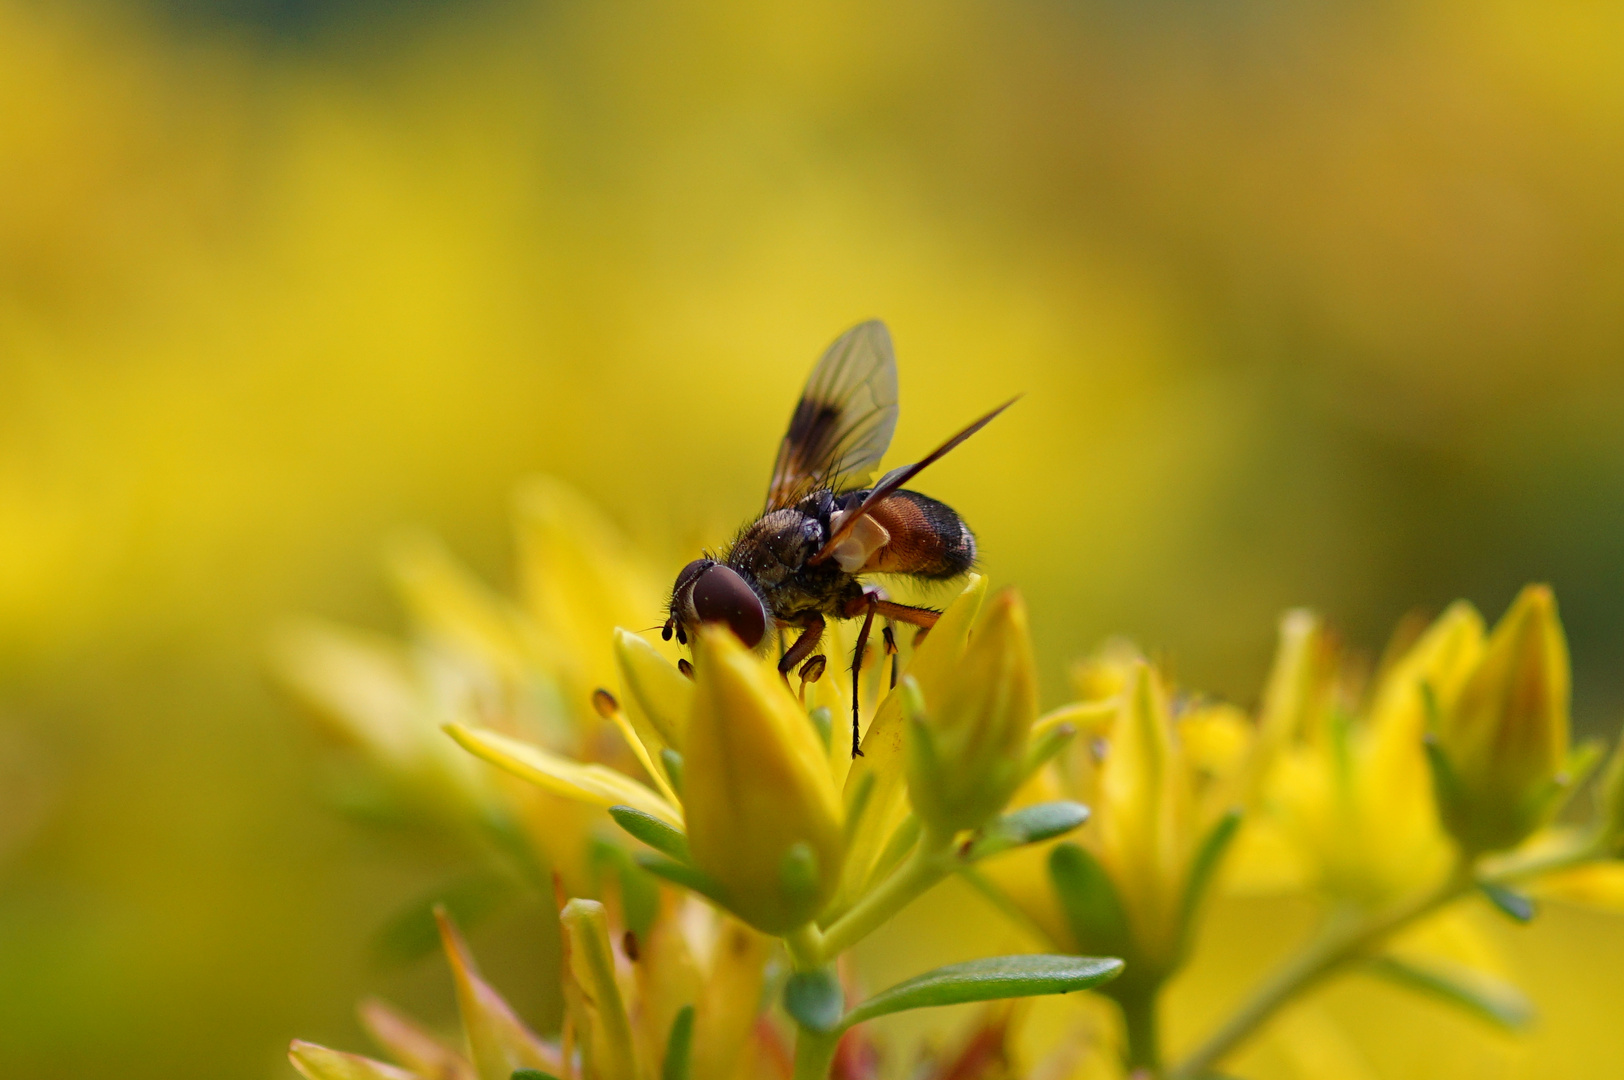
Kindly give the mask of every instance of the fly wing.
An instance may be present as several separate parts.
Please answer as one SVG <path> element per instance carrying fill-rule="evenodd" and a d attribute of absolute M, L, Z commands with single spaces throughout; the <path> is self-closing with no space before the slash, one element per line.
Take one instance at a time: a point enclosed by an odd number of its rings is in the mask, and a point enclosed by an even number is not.
<path fill-rule="evenodd" d="M 795 409 L 777 455 L 767 500 L 768 510 L 792 505 L 804 494 L 820 486 L 842 491 L 866 484 L 889 445 L 897 423 L 898 403 L 896 364 L 889 332 L 881 321 L 870 320 L 848 330 L 829 347 L 813 371 Z"/>
<path fill-rule="evenodd" d="M 820 564 L 837 553 L 872 510 L 901 489 L 904 484 L 978 431 L 1015 402 L 1019 398 L 1012 398 L 957 433 L 918 462 L 888 471 L 855 509 L 841 513 L 839 522 L 833 523 L 831 535 L 820 550 L 807 561 L 812 565 Z M 865 560 L 874 552 L 866 552 L 864 556 Z"/>

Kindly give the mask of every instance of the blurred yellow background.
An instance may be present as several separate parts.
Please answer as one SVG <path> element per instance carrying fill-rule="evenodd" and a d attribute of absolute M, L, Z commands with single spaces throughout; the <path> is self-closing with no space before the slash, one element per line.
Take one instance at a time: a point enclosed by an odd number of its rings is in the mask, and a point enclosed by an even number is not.
<path fill-rule="evenodd" d="M 548 471 L 587 492 L 672 569 L 755 510 L 795 391 L 824 344 L 859 318 L 885 317 L 895 336 L 905 405 L 892 461 L 905 461 L 1012 392 L 1023 401 L 920 485 L 960 509 L 981 534 L 987 571 L 1026 590 L 1053 703 L 1068 659 L 1120 631 L 1169 658 L 1183 683 L 1254 702 L 1282 608 L 1312 604 L 1373 651 L 1404 611 L 1464 596 L 1497 613 L 1523 580 L 1554 582 L 1573 643 L 1580 729 L 1615 731 L 1624 686 L 1624 9 L 1591 2 L 1348 4 L 1055 2 L 813 5 L 229 0 L 134 4 L 0 0 L 0 1039 L 0 1074 L 35 1077 L 283 1077 L 290 1035 L 356 1046 L 352 1000 L 380 988 L 432 1015 L 450 1009 L 436 966 L 370 967 L 368 935 L 431 881 L 444 851 L 355 829 L 323 797 L 323 748 L 265 676 L 265 634 L 283 617 L 307 610 L 385 629 L 399 626 L 377 560 L 396 529 L 426 525 L 493 582 L 509 583 L 507 496 L 520 477 Z M 1592 1003 L 1609 989 L 1584 970 L 1622 947 L 1612 924 L 1560 914 L 1545 932 L 1574 964 L 1529 985 Z M 541 1016 L 546 934 L 515 920 L 483 936 L 497 982 Z"/>

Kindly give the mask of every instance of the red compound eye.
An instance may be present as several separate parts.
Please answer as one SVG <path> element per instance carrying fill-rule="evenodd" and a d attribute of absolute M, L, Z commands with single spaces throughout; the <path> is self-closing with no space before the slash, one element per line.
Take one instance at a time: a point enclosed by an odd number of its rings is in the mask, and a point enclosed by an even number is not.
<path fill-rule="evenodd" d="M 765 636 L 767 615 L 761 600 L 738 573 L 726 565 L 714 563 L 701 571 L 693 581 L 691 596 L 692 611 L 701 622 L 724 622 L 747 647 L 755 648 Z"/>

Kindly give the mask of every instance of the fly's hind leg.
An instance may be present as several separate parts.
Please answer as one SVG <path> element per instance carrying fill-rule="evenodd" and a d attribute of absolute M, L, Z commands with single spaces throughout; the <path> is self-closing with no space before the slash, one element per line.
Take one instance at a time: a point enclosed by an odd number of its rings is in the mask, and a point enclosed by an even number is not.
<path fill-rule="evenodd" d="M 859 603 L 863 619 L 857 639 L 851 667 L 852 685 L 852 757 L 864 756 L 860 747 L 860 672 L 876 610 L 881 602 L 876 592 L 867 590 Z M 854 616 L 859 611 L 850 611 Z"/>

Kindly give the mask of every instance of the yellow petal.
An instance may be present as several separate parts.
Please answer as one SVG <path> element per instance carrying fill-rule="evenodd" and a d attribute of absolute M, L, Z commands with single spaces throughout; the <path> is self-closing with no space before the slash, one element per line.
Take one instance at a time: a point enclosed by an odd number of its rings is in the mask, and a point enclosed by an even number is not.
<path fill-rule="evenodd" d="M 515 498 L 521 594 L 525 608 L 549 639 L 560 644 L 568 671 L 570 700 L 583 700 L 595 687 L 613 685 L 616 667 L 610 630 L 617 625 L 639 625 L 660 608 L 660 586 L 631 550 L 619 530 L 591 503 L 568 486 L 550 477 L 537 477 L 527 481 Z"/>
<path fill-rule="evenodd" d="M 664 1058 L 672 1025 L 681 1009 L 697 1002 L 700 991 L 700 971 L 680 922 L 687 916 L 704 917 L 699 910 L 690 912 L 689 905 L 699 908 L 703 903 L 686 893 L 663 888 L 659 915 L 646 933 L 637 939 L 638 958 L 634 966 L 637 1008 L 633 1016 L 641 1058 L 657 1068 Z"/>
<path fill-rule="evenodd" d="M 1016 591 L 1005 590 L 997 596 L 979 621 L 960 662 L 936 698 L 924 697 L 925 710 L 910 738 L 914 740 L 908 763 L 909 799 L 922 821 L 946 834 L 978 826 L 1003 807 L 1021 779 L 1028 734 L 1037 714 L 1037 679 L 1024 605 Z"/>
<path fill-rule="evenodd" d="M 465 755 L 449 744 L 439 729 L 440 718 L 422 690 L 423 676 L 403 647 L 388 639 L 306 618 L 280 627 L 271 642 L 271 660 L 281 681 L 312 707 L 336 735 L 361 749 L 372 761 L 396 779 L 412 785 L 450 808 L 464 812 L 484 806 L 494 795 Z"/>
<path fill-rule="evenodd" d="M 627 708 L 634 720 L 646 720 L 666 746 L 680 751 L 683 744 L 683 730 L 692 704 L 693 682 L 682 674 L 647 641 L 635 633 L 617 627 L 615 631 L 615 651 Z"/>
<path fill-rule="evenodd" d="M 853 761 L 844 786 L 851 793 L 871 775 L 873 786 L 862 828 L 854 836 L 841 889 L 840 906 L 848 904 L 861 891 L 874 864 L 897 829 L 909 816 L 905 772 L 905 728 L 900 696 L 893 691 L 881 703 L 865 735 L 862 746 L 864 756 Z M 960 661 L 986 592 L 986 578 L 973 574 L 914 653 L 905 671 L 916 679 L 927 702 L 939 699 L 947 680 Z"/>
<path fill-rule="evenodd" d="M 426 533 L 409 533 L 393 541 L 385 560 L 417 625 L 433 639 L 502 678 L 515 681 L 523 677 L 529 659 L 535 654 L 534 641 L 528 637 L 522 616 L 516 606 L 487 587 L 450 555 L 441 542 Z"/>
<path fill-rule="evenodd" d="M 520 1068 L 532 1068 L 556 1073 L 560 1066 L 559 1054 L 528 1029 L 517 1017 L 501 996 L 481 978 L 460 934 L 443 911 L 436 911 L 443 948 L 451 967 L 458 1006 L 472 1062 L 479 1080 L 509 1080 L 513 1071 Z"/>
<path fill-rule="evenodd" d="M 757 1020 L 764 982 L 764 968 L 773 951 L 775 942 L 736 920 L 725 918 L 711 952 L 710 966 L 697 1005 L 690 1074 L 693 1078 L 731 1078 Z"/>
<path fill-rule="evenodd" d="M 472 1064 L 406 1016 L 380 1000 L 369 999 L 362 1002 L 358 1010 L 360 1023 L 376 1044 L 396 1060 L 417 1074 L 437 1080 L 475 1080 Z"/>
<path fill-rule="evenodd" d="M 487 730 L 470 728 L 459 724 L 447 724 L 446 730 L 458 743 L 475 755 L 553 793 L 605 808 L 616 805 L 627 805 L 650 814 L 678 828 L 682 827 L 682 814 L 653 790 L 615 770 L 599 764 L 582 764 L 533 745 Z"/>
<path fill-rule="evenodd" d="M 1153 670 L 1140 662 L 1131 675 L 1110 740 L 1110 748 L 1100 774 L 1100 839 L 1102 860 L 1119 891 L 1144 962 L 1164 969 L 1174 962 L 1180 931 L 1178 920 L 1188 859 L 1193 849 L 1192 794 L 1172 731 L 1166 700 Z"/>
<path fill-rule="evenodd" d="M 1454 791 L 1443 790 L 1446 824 L 1470 851 L 1500 850 L 1518 843 L 1543 821 L 1546 809 L 1555 806 L 1544 794 L 1566 764 L 1569 747 L 1569 656 L 1553 595 L 1547 586 L 1526 586 L 1489 637 L 1480 662 L 1452 704 L 1440 710 L 1437 738 L 1455 778 Z"/>
<path fill-rule="evenodd" d="M 289 1050 L 289 1058 L 295 1069 L 308 1080 L 424 1080 L 419 1075 L 363 1056 L 333 1050 L 301 1040 L 293 1040 Z"/>
<path fill-rule="evenodd" d="M 1571 870 L 1541 878 L 1531 886 L 1531 891 L 1540 896 L 1620 914 L 1624 914 L 1624 862 L 1609 860 L 1587 864 Z"/>
<path fill-rule="evenodd" d="M 723 885 L 731 910 L 767 933 L 781 933 L 807 921 L 824 905 L 838 880 L 843 859 L 842 806 L 828 772 L 824 748 L 803 709 L 779 677 L 723 627 L 705 627 L 696 638 L 696 688 L 685 747 L 683 792 L 690 848 L 696 864 Z M 786 879 L 786 862 L 797 851 L 811 859 L 805 890 Z"/>
<path fill-rule="evenodd" d="M 593 900 L 571 899 L 560 912 L 564 952 L 563 962 L 566 996 L 582 1054 L 583 1074 L 596 1080 L 638 1080 L 636 1048 L 626 1010 L 615 975 L 614 962 L 603 905 Z"/>

